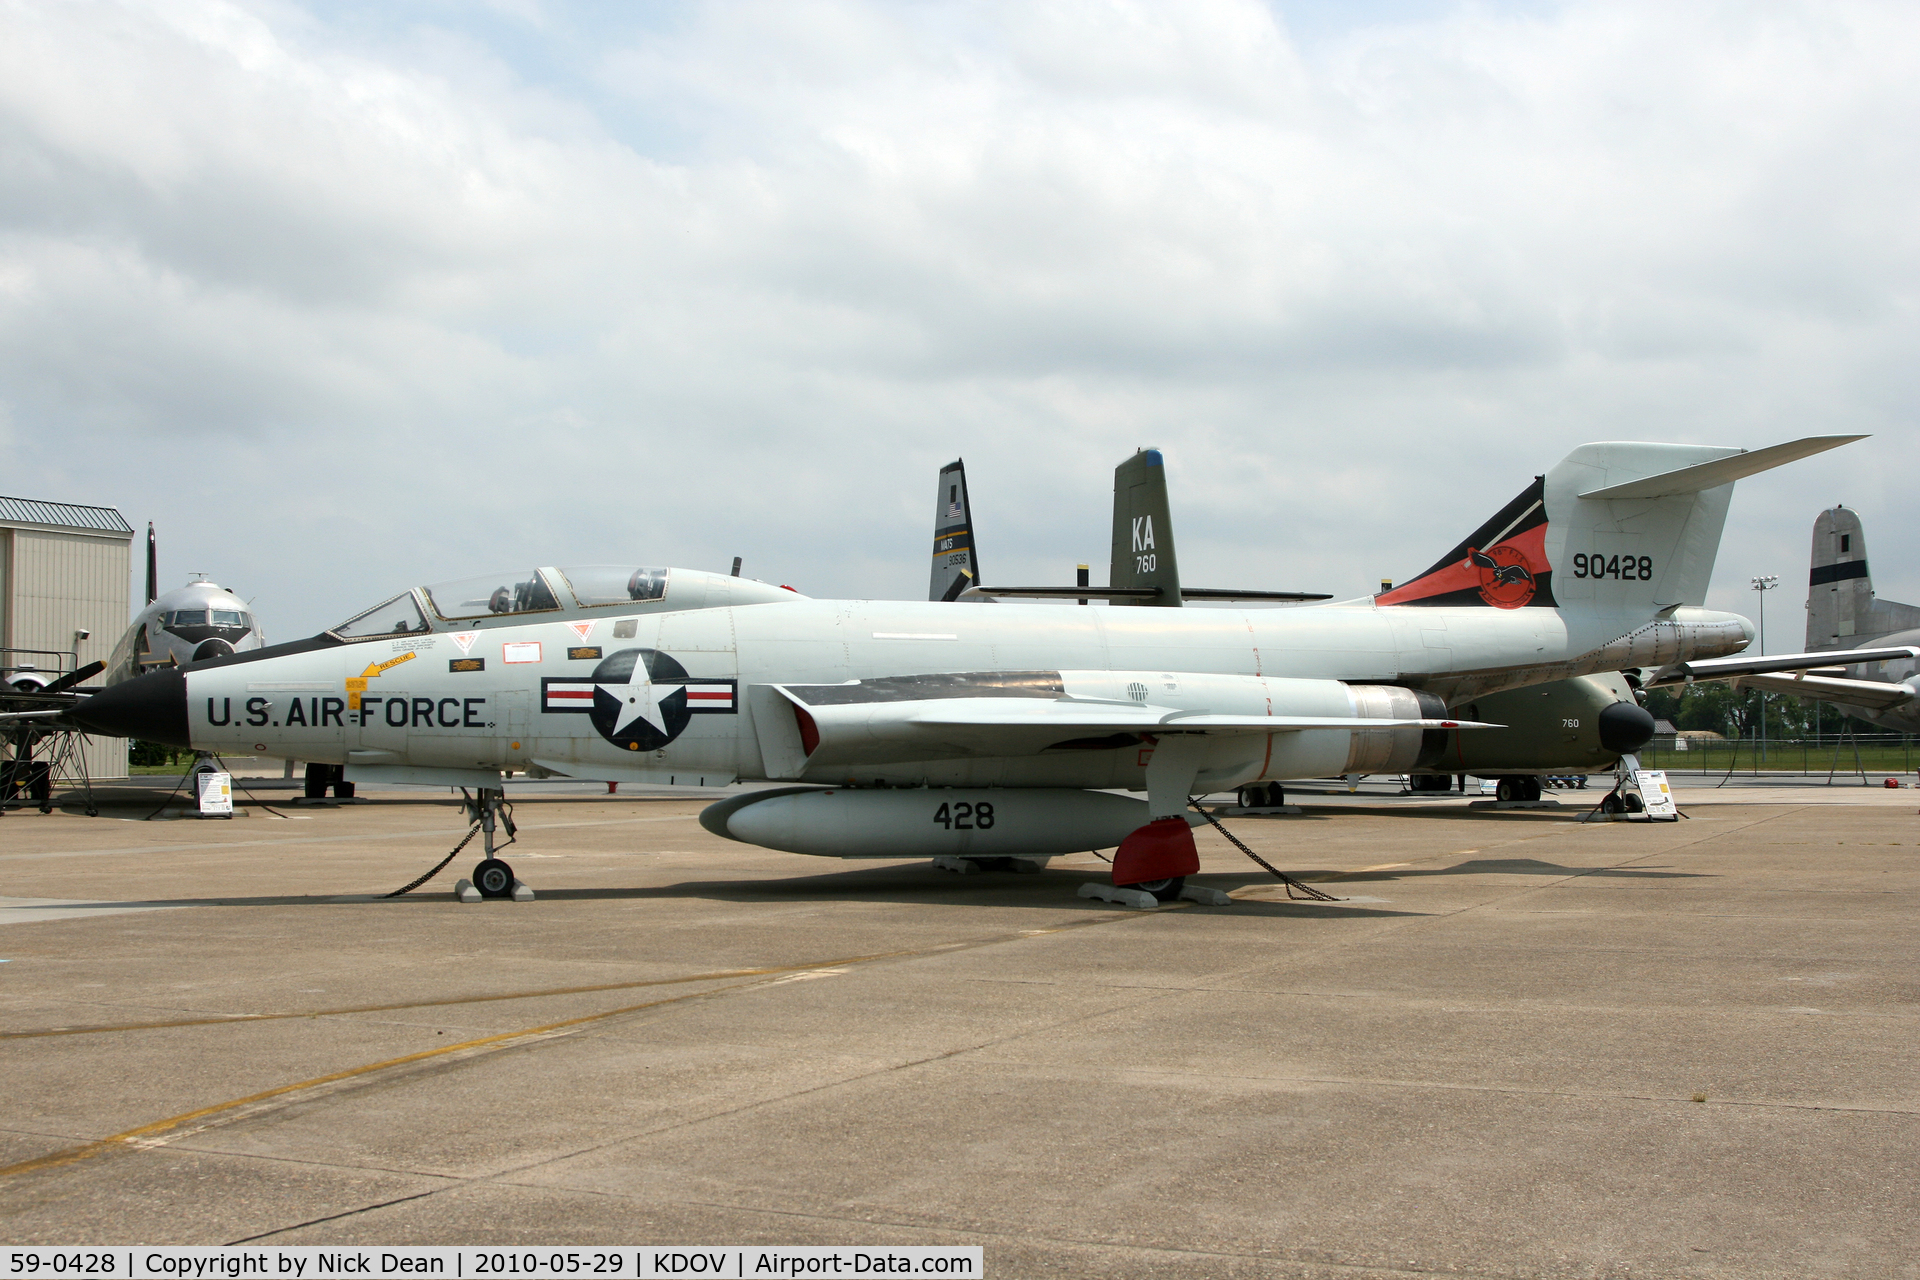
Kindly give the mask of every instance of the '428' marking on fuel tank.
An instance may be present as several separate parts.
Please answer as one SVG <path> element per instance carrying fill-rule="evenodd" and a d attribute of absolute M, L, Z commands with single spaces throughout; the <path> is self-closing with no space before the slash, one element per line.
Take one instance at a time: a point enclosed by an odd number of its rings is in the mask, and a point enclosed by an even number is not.
<path fill-rule="evenodd" d="M 994 804 L 987 802 L 972 804 L 965 801 L 951 804 L 942 803 L 931 820 L 949 830 L 991 830 L 995 824 Z"/>

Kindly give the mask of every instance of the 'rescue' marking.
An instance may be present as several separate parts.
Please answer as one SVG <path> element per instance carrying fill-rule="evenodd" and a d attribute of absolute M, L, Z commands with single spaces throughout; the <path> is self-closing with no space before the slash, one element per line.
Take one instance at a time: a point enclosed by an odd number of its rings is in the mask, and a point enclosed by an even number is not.
<path fill-rule="evenodd" d="M 383 663 L 369 664 L 359 677 L 349 677 L 345 682 L 345 691 L 348 695 L 347 710 L 361 711 L 361 696 L 366 690 L 368 680 L 380 676 L 389 669 L 411 660 L 416 656 L 415 652 L 407 651 Z"/>

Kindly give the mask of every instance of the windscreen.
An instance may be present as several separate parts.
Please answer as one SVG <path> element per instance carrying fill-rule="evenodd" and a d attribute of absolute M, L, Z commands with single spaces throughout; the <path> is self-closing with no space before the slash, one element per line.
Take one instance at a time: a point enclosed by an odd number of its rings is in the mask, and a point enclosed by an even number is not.
<path fill-rule="evenodd" d="M 665 568 L 602 565 L 559 569 L 579 606 L 594 607 L 659 600 L 666 595 L 669 571 Z"/>
<path fill-rule="evenodd" d="M 429 627 L 411 590 L 360 614 L 332 629 L 332 634 L 344 640 L 352 640 L 427 631 Z"/>
<path fill-rule="evenodd" d="M 555 593 L 538 569 L 523 574 L 503 573 L 436 584 L 424 589 L 432 607 L 441 618 L 452 620 L 553 610 L 561 607 Z"/>

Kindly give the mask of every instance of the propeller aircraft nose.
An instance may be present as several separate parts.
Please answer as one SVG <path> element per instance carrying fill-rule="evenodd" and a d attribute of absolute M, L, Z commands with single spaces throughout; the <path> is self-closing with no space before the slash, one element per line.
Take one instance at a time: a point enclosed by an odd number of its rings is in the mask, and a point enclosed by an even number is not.
<path fill-rule="evenodd" d="M 75 706 L 67 715 L 88 730 L 110 736 L 139 739 L 191 750 L 185 672 L 169 667 L 113 685 Z"/>

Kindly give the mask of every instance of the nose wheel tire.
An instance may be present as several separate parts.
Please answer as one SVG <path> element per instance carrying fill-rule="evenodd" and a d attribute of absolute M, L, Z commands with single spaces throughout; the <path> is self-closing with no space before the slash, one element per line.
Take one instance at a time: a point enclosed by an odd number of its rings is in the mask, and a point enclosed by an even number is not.
<path fill-rule="evenodd" d="M 1185 884 L 1185 876 L 1136 883 L 1123 887 L 1140 890 L 1151 894 L 1160 902 L 1165 903 L 1177 901 Z"/>
<path fill-rule="evenodd" d="M 503 899 L 512 897 L 514 879 L 512 869 L 505 861 L 495 858 L 482 859 L 476 866 L 470 879 L 483 898 Z"/>

